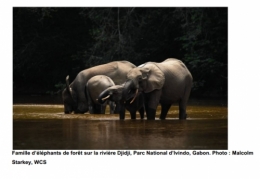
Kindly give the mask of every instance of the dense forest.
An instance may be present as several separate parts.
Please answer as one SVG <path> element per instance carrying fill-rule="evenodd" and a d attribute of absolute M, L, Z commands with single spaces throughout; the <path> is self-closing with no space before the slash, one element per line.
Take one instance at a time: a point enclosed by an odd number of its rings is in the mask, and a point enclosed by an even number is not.
<path fill-rule="evenodd" d="M 148 61 L 160 62 L 168 58 L 177 58 L 183 61 L 192 73 L 194 81 L 193 88 L 191 94 L 192 97 L 227 97 L 228 66 L 227 61 L 227 42 L 228 8 L 180 8 L 166 7 L 162 8 L 120 7 L 93 8 L 89 7 L 67 8 L 56 8 L 47 7 L 35 8 L 13 7 L 13 94 L 57 94 L 65 85 L 65 76 L 70 75 L 71 82 L 79 71 L 97 65 L 118 60 L 127 60 L 137 65 L 141 64 Z"/>

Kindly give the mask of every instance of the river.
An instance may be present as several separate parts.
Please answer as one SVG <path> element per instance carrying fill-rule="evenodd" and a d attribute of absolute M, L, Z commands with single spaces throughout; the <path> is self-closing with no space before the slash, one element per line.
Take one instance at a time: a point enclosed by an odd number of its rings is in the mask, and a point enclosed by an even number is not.
<path fill-rule="evenodd" d="M 28 150 L 33 149 L 49 150 L 60 149 L 79 149 L 83 150 L 90 149 L 147 149 L 155 149 L 159 150 L 164 149 L 184 150 L 193 149 L 199 150 L 228 149 L 228 137 L 227 102 L 220 100 L 190 100 L 187 110 L 188 117 L 187 120 L 178 120 L 178 107 L 173 105 L 170 109 L 166 120 L 159 120 L 160 106 L 157 109 L 157 119 L 154 121 L 140 120 L 138 113 L 136 120 L 131 120 L 128 111 L 125 120 L 120 120 L 117 114 L 110 115 L 107 107 L 106 114 L 63 114 L 63 104 L 55 104 L 55 100 L 41 100 L 41 103 L 37 103 L 37 96 L 34 96 L 30 101 L 25 103 L 21 98 L 14 99 L 13 110 L 13 149 L 24 149 Z"/>

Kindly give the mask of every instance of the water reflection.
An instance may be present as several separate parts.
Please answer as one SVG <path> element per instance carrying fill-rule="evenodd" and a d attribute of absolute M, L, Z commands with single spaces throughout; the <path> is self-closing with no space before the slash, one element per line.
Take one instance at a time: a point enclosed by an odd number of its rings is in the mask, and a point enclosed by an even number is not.
<path fill-rule="evenodd" d="M 16 149 L 227 149 L 227 106 L 209 106 L 199 105 L 189 106 L 187 111 L 189 115 L 188 120 L 181 121 L 177 120 L 178 114 L 178 107 L 172 106 L 168 114 L 169 119 L 164 121 L 157 120 L 153 121 L 141 120 L 130 120 L 129 112 L 126 115 L 126 120 L 122 121 L 118 120 L 118 115 L 109 115 L 108 113 L 103 115 L 75 114 L 63 115 L 63 105 L 13 105 L 13 148 Z M 158 107 L 157 113 L 158 117 L 160 109 Z"/>

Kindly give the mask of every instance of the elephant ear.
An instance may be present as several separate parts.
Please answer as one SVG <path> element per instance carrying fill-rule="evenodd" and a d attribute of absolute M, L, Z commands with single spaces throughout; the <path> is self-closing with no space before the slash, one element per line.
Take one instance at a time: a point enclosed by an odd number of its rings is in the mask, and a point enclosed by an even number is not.
<path fill-rule="evenodd" d="M 69 84 L 69 74 L 66 78 L 66 89 L 71 99 L 75 104 L 77 102 L 75 101 L 77 98 L 77 93 L 76 95 L 75 91 L 73 91 Z"/>
<path fill-rule="evenodd" d="M 165 81 L 165 77 L 163 72 L 159 69 L 157 65 L 153 63 L 147 63 L 142 69 L 141 67 L 142 77 L 145 80 L 147 80 L 147 84 L 145 89 L 144 90 L 145 93 L 147 93 L 157 89 L 161 89 L 163 86 Z"/>
<path fill-rule="evenodd" d="M 72 91 L 69 85 L 69 76 L 68 74 L 65 80 L 66 82 L 66 87 L 67 91 L 72 99 Z"/>

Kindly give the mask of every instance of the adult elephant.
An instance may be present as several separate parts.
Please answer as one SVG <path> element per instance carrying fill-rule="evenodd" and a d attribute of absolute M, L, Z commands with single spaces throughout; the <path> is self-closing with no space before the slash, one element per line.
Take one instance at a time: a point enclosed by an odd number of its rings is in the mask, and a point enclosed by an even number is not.
<path fill-rule="evenodd" d="M 124 84 L 122 85 L 118 85 L 112 86 L 102 91 L 98 97 L 98 102 L 101 104 L 105 103 L 107 100 L 115 102 L 117 104 L 117 108 L 119 105 L 118 113 L 119 111 L 119 119 L 125 119 L 125 109 L 126 109 L 130 112 L 131 118 L 132 119 L 136 119 L 136 113 L 138 110 L 140 114 L 140 118 L 143 119 L 144 117 L 144 100 L 142 92 L 141 92 L 134 97 L 127 100 L 123 97 Z"/>
<path fill-rule="evenodd" d="M 115 85 L 113 81 L 110 77 L 103 75 L 97 75 L 91 78 L 90 78 L 86 85 L 85 91 L 88 99 L 89 113 L 92 114 L 105 114 L 106 105 L 108 104 L 110 107 L 110 114 L 114 114 L 115 108 L 114 102 L 110 101 L 107 101 L 102 104 L 100 104 L 97 100 L 99 96 L 100 93 L 106 89 L 112 86 L 116 86 Z"/>
<path fill-rule="evenodd" d="M 88 112 L 88 100 L 86 96 L 85 95 L 85 86 L 89 79 L 94 76 L 99 75 L 105 75 L 109 77 L 113 80 L 115 84 L 121 84 L 127 80 L 126 76 L 128 72 L 132 69 L 136 67 L 135 65 L 127 61 L 115 61 L 109 63 L 96 66 L 82 71 L 78 73 L 78 74 L 74 80 L 70 85 L 69 82 L 69 76 L 66 77 L 66 88 L 64 89 L 62 94 L 64 106 L 64 110 L 65 114 L 68 114 L 73 112 L 74 110 L 74 113 L 83 113 Z"/>
<path fill-rule="evenodd" d="M 140 91 L 144 92 L 145 103 L 145 107 L 147 119 L 155 120 L 156 109 L 159 103 L 161 103 L 161 110 L 160 119 L 165 119 L 167 115 L 169 109 L 174 102 L 179 102 L 179 119 L 186 119 L 186 107 L 187 103 L 190 93 L 193 79 L 191 74 L 183 62 L 177 59 L 170 58 L 160 63 L 149 62 L 132 69 L 127 75 L 128 80 L 125 83 L 123 95 L 128 99 L 129 99 L 136 95 Z"/>

